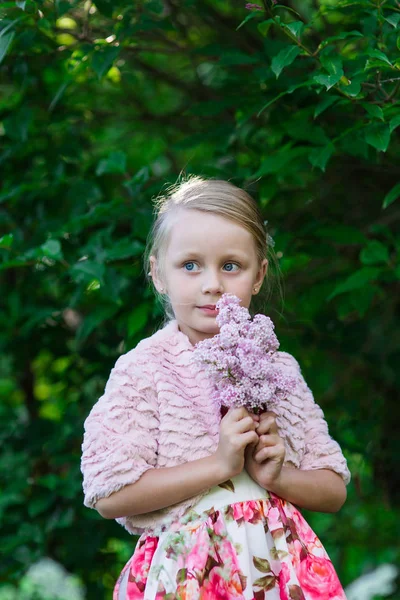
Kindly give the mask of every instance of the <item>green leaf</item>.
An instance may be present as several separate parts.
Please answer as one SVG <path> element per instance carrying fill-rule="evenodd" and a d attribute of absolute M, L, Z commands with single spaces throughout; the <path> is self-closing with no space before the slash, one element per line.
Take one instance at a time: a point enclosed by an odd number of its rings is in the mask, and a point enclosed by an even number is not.
<path fill-rule="evenodd" d="M 302 32 L 305 26 L 305 24 L 301 21 L 296 21 L 286 24 L 284 24 L 284 27 L 290 31 L 296 38 L 300 39 L 301 35 Z"/>
<path fill-rule="evenodd" d="M 49 112 L 52 112 L 56 105 L 63 95 L 67 87 L 71 82 L 71 81 L 72 80 L 68 79 L 66 81 L 62 82 L 57 91 L 48 108 Z"/>
<path fill-rule="evenodd" d="M 375 148 L 379 151 L 386 152 L 390 142 L 390 134 L 391 134 L 389 126 L 386 124 L 374 124 L 367 128 L 366 128 L 364 133 L 365 139 L 367 143 Z"/>
<path fill-rule="evenodd" d="M 268 19 L 258 24 L 257 28 L 260 33 L 263 37 L 266 37 L 271 27 L 275 22 L 275 20 L 273 19 Z"/>
<path fill-rule="evenodd" d="M 41 495 L 31 498 L 29 502 L 27 507 L 28 509 L 28 513 L 31 518 L 34 518 L 41 513 L 48 512 L 49 508 L 55 501 L 55 497 L 49 494 Z"/>
<path fill-rule="evenodd" d="M 400 182 L 399 182 L 387 193 L 384 199 L 382 207 L 384 209 L 388 207 L 390 205 L 396 200 L 400 197 Z"/>
<path fill-rule="evenodd" d="M 337 35 L 326 38 L 319 46 L 318 49 L 321 49 L 332 42 L 342 40 L 351 37 L 364 37 L 362 33 L 356 30 L 354 30 L 347 32 L 343 32 Z"/>
<path fill-rule="evenodd" d="M 133 310 L 129 315 L 127 324 L 128 328 L 128 336 L 131 337 L 143 330 L 148 320 L 148 316 L 150 311 L 150 307 L 149 303 L 142 303 Z"/>
<path fill-rule="evenodd" d="M 378 288 L 378 287 L 371 284 L 369 285 L 354 291 L 350 292 L 350 301 L 353 307 L 358 313 L 363 318 L 367 311 L 370 307 Z"/>
<path fill-rule="evenodd" d="M 247 15 L 245 19 L 240 23 L 236 29 L 237 32 L 243 25 L 244 25 L 249 21 L 260 16 L 260 12 L 262 11 L 254 11 Z"/>
<path fill-rule="evenodd" d="M 381 273 L 382 269 L 378 267 L 368 267 L 366 266 L 357 271 L 353 273 L 345 280 L 337 286 L 328 298 L 328 302 L 329 301 L 338 295 L 352 290 L 361 288 L 370 282 L 376 280 L 380 273 Z"/>
<path fill-rule="evenodd" d="M 296 90 L 303 87 L 309 87 L 310 85 L 309 81 L 306 81 L 299 84 L 292 86 L 283 92 L 282 92 L 270 100 L 261 108 L 257 114 L 257 117 L 259 117 L 263 111 L 279 99 L 284 96 L 292 93 Z"/>
<path fill-rule="evenodd" d="M 299 17 L 301 16 L 297 11 L 290 7 L 286 5 L 277 4 L 272 6 L 273 10 L 275 10 L 281 8 L 282 8 L 297 15 Z"/>
<path fill-rule="evenodd" d="M 252 586 L 256 586 L 261 588 L 265 591 L 267 591 L 275 587 L 276 583 L 276 576 L 274 575 L 267 575 L 262 577 L 255 580 Z M 273 532 L 277 531 L 278 530 L 273 530 Z M 283 528 L 282 531 L 283 533 Z"/>
<path fill-rule="evenodd" d="M 338 75 L 343 76 L 343 64 L 342 59 L 339 55 L 325 54 L 326 53 L 320 55 L 321 64 L 330 75 L 336 76 Z"/>
<path fill-rule="evenodd" d="M 330 89 L 339 82 L 342 75 L 339 74 L 335 75 L 327 75 L 321 74 L 320 75 L 316 75 L 313 79 L 315 82 L 325 86 L 328 91 Z"/>
<path fill-rule="evenodd" d="M 367 246 L 363 248 L 360 254 L 360 259 L 363 264 L 369 265 L 383 263 L 387 263 L 389 260 L 389 254 L 388 250 L 386 246 L 380 242 L 376 240 L 371 240 Z"/>
<path fill-rule="evenodd" d="M 139 256 L 143 253 L 144 245 L 139 241 L 126 238 L 115 244 L 110 249 L 105 251 L 106 260 L 108 261 L 115 260 L 119 260 Z"/>
<path fill-rule="evenodd" d="M 358 96 L 361 90 L 361 86 L 362 82 L 366 79 L 366 77 L 364 73 L 351 77 L 350 84 L 343 87 L 343 88 L 348 96 L 354 97 Z"/>
<path fill-rule="evenodd" d="M 361 103 L 364 108 L 368 113 L 370 115 L 374 118 L 375 118 L 379 119 L 383 121 L 385 120 L 384 115 L 382 108 L 377 105 L 365 103 Z"/>
<path fill-rule="evenodd" d="M 76 283 L 90 283 L 93 279 L 97 279 L 100 283 L 104 283 L 104 279 L 105 267 L 103 263 L 96 262 L 91 260 L 83 260 L 85 261 L 80 261 L 73 265 L 70 271 L 71 276 Z"/>
<path fill-rule="evenodd" d="M 256 569 L 262 573 L 271 573 L 271 568 L 270 564 L 268 560 L 260 557 L 253 556 L 253 563 L 256 568 Z"/>
<path fill-rule="evenodd" d="M 85 340 L 90 334 L 95 329 L 107 321 L 117 313 L 120 307 L 116 304 L 112 305 L 104 305 L 97 308 L 87 315 L 76 331 L 76 338 L 78 342 Z"/>
<path fill-rule="evenodd" d="M 106 72 L 110 69 L 114 61 L 120 53 L 120 47 L 116 46 L 103 46 L 93 52 L 91 64 L 93 69 L 97 75 L 100 80 Z"/>
<path fill-rule="evenodd" d="M 323 171 L 325 171 L 326 165 L 335 150 L 334 145 L 330 143 L 323 148 L 318 147 L 312 150 L 309 155 L 309 159 L 312 165 L 319 168 Z"/>
<path fill-rule="evenodd" d="M 399 24 L 400 20 L 400 14 L 398 13 L 394 13 L 386 17 L 384 17 L 387 22 L 395 28 L 397 28 Z"/>
<path fill-rule="evenodd" d="M 332 105 L 339 100 L 339 97 L 332 94 L 328 95 L 325 95 L 324 99 L 317 105 L 314 111 L 314 119 L 316 118 Z"/>
<path fill-rule="evenodd" d="M 400 114 L 398 114 L 390 120 L 389 125 L 390 130 L 391 134 L 399 125 L 400 127 Z"/>
<path fill-rule="evenodd" d="M 261 164 L 259 168 L 253 176 L 254 178 L 275 173 L 277 173 L 287 165 L 294 161 L 299 157 L 301 157 L 309 153 L 308 147 L 304 146 L 297 146 L 292 149 L 292 143 L 288 143 L 278 149 L 273 153 L 269 153 L 265 158 L 263 157 Z"/>
<path fill-rule="evenodd" d="M 10 248 L 13 242 L 13 234 L 6 234 L 0 238 L 0 248 Z"/>
<path fill-rule="evenodd" d="M 392 66 L 392 64 L 387 56 L 382 52 L 376 49 L 367 48 L 365 52 L 369 56 L 375 58 Z"/>
<path fill-rule="evenodd" d="M 44 256 L 57 260 L 63 259 L 63 257 L 61 249 L 61 245 L 59 241 L 55 239 L 50 239 L 43 244 L 40 248 Z"/>
<path fill-rule="evenodd" d="M 292 64 L 301 51 L 298 46 L 288 46 L 281 51 L 272 59 L 271 66 L 272 71 L 274 72 L 277 79 L 284 68 Z"/>
<path fill-rule="evenodd" d="M 125 152 L 117 150 L 119 151 L 113 151 L 106 159 L 102 159 L 99 163 L 96 170 L 96 175 L 100 176 L 101 175 L 111 173 L 117 173 L 121 174 L 125 173 L 126 169 L 126 164 L 127 158 Z"/>
<path fill-rule="evenodd" d="M 32 118 L 32 110 L 28 106 L 24 105 L 21 108 L 13 112 L 8 118 L 4 119 L 4 127 L 7 134 L 11 139 L 16 140 L 22 142 L 26 142 L 28 138 L 28 132 L 31 124 Z"/>
<path fill-rule="evenodd" d="M 15 32 L 9 32 L 11 33 L 1 35 L 0 38 L 0 64 L 4 58 L 5 57 L 10 46 L 14 38 L 15 34 Z"/>

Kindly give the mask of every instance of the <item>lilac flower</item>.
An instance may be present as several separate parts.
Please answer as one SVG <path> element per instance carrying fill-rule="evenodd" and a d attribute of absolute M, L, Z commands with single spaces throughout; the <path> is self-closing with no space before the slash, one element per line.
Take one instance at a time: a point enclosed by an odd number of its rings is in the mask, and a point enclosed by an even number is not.
<path fill-rule="evenodd" d="M 264 8 L 261 6 L 257 4 L 251 3 L 247 3 L 245 7 L 245 8 L 249 10 L 253 10 L 264 11 Z"/>
<path fill-rule="evenodd" d="M 224 406 L 228 408 L 242 406 L 257 412 L 271 408 L 273 404 L 284 398 L 293 390 L 295 379 L 286 375 L 275 361 L 275 354 L 280 345 L 274 332 L 274 325 L 269 317 L 259 314 L 252 319 L 247 309 L 240 305 L 240 299 L 233 295 L 224 294 L 217 304 L 218 313 L 216 320 L 220 330 L 219 334 L 197 343 L 194 352 L 194 360 L 205 367 L 213 382 L 212 397 L 219 407 Z"/>

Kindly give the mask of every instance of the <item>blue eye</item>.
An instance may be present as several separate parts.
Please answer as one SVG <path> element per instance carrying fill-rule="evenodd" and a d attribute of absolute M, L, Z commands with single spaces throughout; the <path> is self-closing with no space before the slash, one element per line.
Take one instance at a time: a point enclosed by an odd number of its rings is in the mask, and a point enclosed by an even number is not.
<path fill-rule="evenodd" d="M 226 271 L 230 272 L 234 271 L 234 268 L 238 269 L 240 267 L 237 264 L 233 263 L 226 263 L 224 266 L 226 270 Z M 231 268 L 228 268 L 229 267 Z"/>
<path fill-rule="evenodd" d="M 194 271 L 196 266 L 198 265 L 192 261 L 190 262 L 188 262 L 183 265 L 186 271 L 192 272 Z"/>

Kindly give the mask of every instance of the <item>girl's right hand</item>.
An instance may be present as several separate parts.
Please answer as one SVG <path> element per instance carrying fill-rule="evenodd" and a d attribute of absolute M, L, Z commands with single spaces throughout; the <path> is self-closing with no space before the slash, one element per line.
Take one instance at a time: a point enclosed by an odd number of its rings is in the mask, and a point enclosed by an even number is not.
<path fill-rule="evenodd" d="M 245 459 L 245 449 L 250 444 L 256 446 L 260 440 L 256 430 L 259 420 L 258 416 L 248 412 L 246 408 L 241 407 L 239 408 L 231 408 L 223 418 L 220 425 L 220 431 L 219 444 L 215 454 L 215 458 L 222 472 L 226 474 L 227 479 L 235 476 L 243 471 Z"/>

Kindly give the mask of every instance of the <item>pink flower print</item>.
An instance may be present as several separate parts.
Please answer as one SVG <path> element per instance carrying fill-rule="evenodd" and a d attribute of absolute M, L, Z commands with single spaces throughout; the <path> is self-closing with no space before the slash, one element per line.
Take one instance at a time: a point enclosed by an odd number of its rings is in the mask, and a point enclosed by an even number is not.
<path fill-rule="evenodd" d="M 233 504 L 233 514 L 234 520 L 238 522 L 242 520 L 246 522 L 251 522 L 254 517 L 253 503 L 249 501 L 248 502 L 238 503 Z"/>
<path fill-rule="evenodd" d="M 199 582 L 197 578 L 190 577 L 183 582 L 177 586 L 176 598 L 178 598 L 181 600 L 196 600 L 200 597 L 199 590 Z"/>
<path fill-rule="evenodd" d="M 267 520 L 270 531 L 275 530 L 282 528 L 282 521 L 279 509 L 276 507 L 270 507 L 268 511 L 267 518 Z"/>
<path fill-rule="evenodd" d="M 141 547 L 136 551 L 134 553 L 132 557 L 130 569 L 131 570 L 131 574 L 134 578 L 139 580 L 143 580 L 147 579 L 148 573 L 151 563 L 154 554 L 158 544 L 158 537 L 147 537 L 145 541 Z"/>
<path fill-rule="evenodd" d="M 226 529 L 225 523 L 220 512 L 218 512 L 218 517 L 213 524 L 212 527 L 213 530 L 216 535 L 221 536 L 223 535 Z"/>
<path fill-rule="evenodd" d="M 318 540 L 316 535 L 308 524 L 304 519 L 300 512 L 296 508 L 292 512 L 291 517 L 296 528 L 299 538 L 307 545 L 314 546 Z"/>
<path fill-rule="evenodd" d="M 301 543 L 298 539 L 293 540 L 293 545 L 291 551 L 294 568 L 297 569 L 300 563 L 300 561 L 301 553 L 304 552 L 303 547 Z"/>
<path fill-rule="evenodd" d="M 142 542 L 139 541 L 130 562 L 129 567 L 130 573 L 127 588 L 127 600 L 142 600 L 150 566 L 156 549 L 158 544 L 158 537 L 148 537 Z"/>
<path fill-rule="evenodd" d="M 225 567 L 228 566 L 232 573 L 239 571 L 239 565 L 237 555 L 234 546 L 228 538 L 226 538 L 221 541 L 218 551 L 221 558 L 222 562 Z"/>
<path fill-rule="evenodd" d="M 304 592 L 310 600 L 346 600 L 344 593 L 332 563 L 329 559 L 315 556 L 308 554 L 306 558 L 300 562 L 297 573 L 300 584 Z"/>
<path fill-rule="evenodd" d="M 287 585 L 290 579 L 290 572 L 287 564 L 283 562 L 282 561 L 282 566 L 280 572 L 278 576 L 279 587 L 280 593 L 280 600 L 289 600 L 289 597 L 287 591 Z"/>
<path fill-rule="evenodd" d="M 188 574 L 194 574 L 203 569 L 207 561 L 210 545 L 206 526 L 202 525 L 194 534 L 195 544 L 191 549 L 185 561 L 185 566 L 188 570 Z"/>
<path fill-rule="evenodd" d="M 229 578 L 225 578 L 221 572 L 221 568 L 214 568 L 211 572 L 208 580 L 203 587 L 201 597 L 202 600 L 230 600 L 234 598 L 244 600 L 244 597 L 242 593 L 242 585 L 238 573 L 233 573 Z"/>

